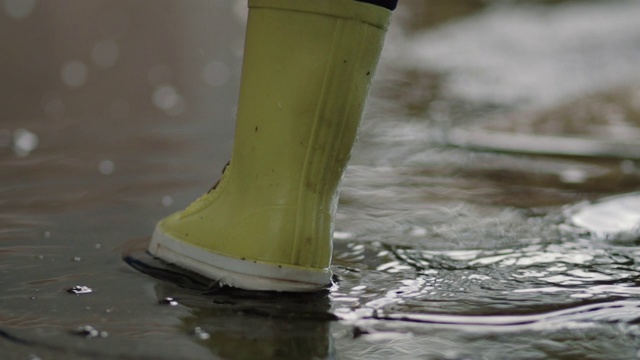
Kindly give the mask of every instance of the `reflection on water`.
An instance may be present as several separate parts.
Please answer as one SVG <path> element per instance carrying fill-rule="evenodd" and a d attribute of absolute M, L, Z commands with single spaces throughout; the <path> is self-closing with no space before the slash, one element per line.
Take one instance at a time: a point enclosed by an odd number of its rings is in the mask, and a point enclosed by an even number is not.
<path fill-rule="evenodd" d="M 4 37 L 11 56 L 0 58 L 3 98 L 0 114 L 0 248 L 0 349 L 14 359 L 192 359 L 323 358 L 362 359 L 588 358 L 609 359 L 637 358 L 640 347 L 640 249 L 638 241 L 638 190 L 640 167 L 632 158 L 559 157 L 483 152 L 442 146 L 442 137 L 453 124 L 527 135 L 540 148 L 539 135 L 589 137 L 614 143 L 638 139 L 637 2 L 531 1 L 514 2 L 459 0 L 442 3 L 405 1 L 398 10 L 354 156 L 343 183 L 335 233 L 334 286 L 326 293 L 292 295 L 231 290 L 153 259 L 143 251 L 156 220 L 179 209 L 211 187 L 229 156 L 240 65 L 245 4 L 203 0 L 180 3 L 51 0 L 47 1 L 4 0 L 0 15 L 0 33 L 25 35 Z"/>

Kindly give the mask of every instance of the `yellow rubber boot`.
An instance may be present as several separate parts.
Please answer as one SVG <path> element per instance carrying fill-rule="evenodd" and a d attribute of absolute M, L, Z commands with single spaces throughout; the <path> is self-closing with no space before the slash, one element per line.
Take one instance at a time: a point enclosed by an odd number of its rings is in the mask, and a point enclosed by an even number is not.
<path fill-rule="evenodd" d="M 257 290 L 296 291 L 317 291 L 331 285 L 332 224 L 337 204 L 337 187 L 345 169 L 356 135 L 369 85 L 379 57 L 391 12 L 382 7 L 350 0 L 249 0 L 249 12 L 234 146 L 231 161 L 218 185 L 182 211 L 165 218 L 157 224 L 149 249 L 150 253 L 166 261 L 235 287 Z"/>

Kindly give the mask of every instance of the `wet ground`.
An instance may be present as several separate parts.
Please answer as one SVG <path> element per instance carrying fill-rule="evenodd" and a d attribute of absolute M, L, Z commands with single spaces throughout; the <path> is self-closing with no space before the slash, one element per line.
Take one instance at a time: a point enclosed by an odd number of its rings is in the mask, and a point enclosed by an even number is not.
<path fill-rule="evenodd" d="M 336 228 L 333 268 L 338 280 L 328 293 L 305 295 L 254 293 L 216 287 L 199 277 L 181 273 L 150 258 L 143 250 L 157 219 L 181 208 L 211 187 L 230 154 L 241 61 L 245 7 L 243 2 L 211 1 L 4 0 L 0 13 L 0 35 L 4 55 L 0 59 L 0 226 L 0 359 L 391 359 L 633 359 L 640 356 L 640 222 L 639 165 L 640 77 L 636 63 L 640 53 L 639 1 L 402 1 L 391 29 L 353 158 L 342 185 Z"/>

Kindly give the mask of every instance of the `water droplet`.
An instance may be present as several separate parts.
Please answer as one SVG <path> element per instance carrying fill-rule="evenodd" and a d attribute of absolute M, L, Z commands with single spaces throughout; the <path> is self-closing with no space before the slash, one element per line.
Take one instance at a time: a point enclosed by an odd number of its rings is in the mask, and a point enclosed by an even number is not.
<path fill-rule="evenodd" d="M 49 231 L 45 231 L 43 235 L 45 239 L 46 238 L 49 238 L 51 234 L 50 233 Z"/>
<path fill-rule="evenodd" d="M 170 115 L 175 116 L 180 114 L 184 112 L 185 108 L 185 103 L 181 95 L 177 92 L 176 88 L 170 85 L 163 85 L 156 88 L 153 93 L 152 100 L 155 106 L 164 111 Z"/>
<path fill-rule="evenodd" d="M 195 327 L 193 331 L 193 335 L 195 335 L 198 339 L 202 340 L 206 340 L 210 338 L 210 334 L 204 330 L 199 327 Z"/>
<path fill-rule="evenodd" d="M 78 295 L 81 294 L 86 294 L 94 292 L 92 291 L 94 290 L 88 287 L 89 286 L 76 285 L 71 288 L 67 289 L 67 292 Z"/>
<path fill-rule="evenodd" d="M 102 245 L 100 243 L 96 243 L 94 247 L 96 248 L 94 249 L 99 249 L 97 250 L 101 249 Z"/>
<path fill-rule="evenodd" d="M 341 240 L 347 240 L 352 239 L 355 237 L 354 234 L 347 232 L 338 231 L 334 231 L 333 235 L 334 239 Z"/>
<path fill-rule="evenodd" d="M 87 73 L 87 69 L 86 65 L 82 62 L 77 60 L 73 60 L 66 63 L 63 68 L 62 73 L 62 79 L 65 84 L 71 87 L 80 87 L 86 83 Z"/>
<path fill-rule="evenodd" d="M 78 327 L 72 332 L 72 333 L 76 335 L 84 337 L 88 339 L 101 337 L 99 338 L 104 338 L 108 337 L 108 333 L 105 331 L 99 331 L 93 327 L 89 325 L 83 325 Z"/>
<path fill-rule="evenodd" d="M 176 306 L 179 304 L 177 300 L 174 298 L 170 297 L 166 297 L 159 301 L 159 304 L 163 305 Z"/>
<path fill-rule="evenodd" d="M 118 59 L 119 53 L 119 48 L 116 42 L 112 40 L 107 40 L 96 43 L 94 46 L 91 53 L 92 59 L 97 66 L 105 69 L 114 66 Z"/>
<path fill-rule="evenodd" d="M 214 87 L 222 86 L 228 82 L 231 76 L 231 72 L 229 68 L 225 63 L 217 61 L 213 61 L 206 65 L 203 71 L 203 76 L 205 81 L 210 85 Z"/>
<path fill-rule="evenodd" d="M 115 168 L 115 163 L 109 160 L 102 160 L 99 164 L 99 172 L 105 175 L 110 175 L 114 172 Z"/>
<path fill-rule="evenodd" d="M 33 11 L 36 5 L 36 0 L 4 0 L 4 9 L 7 15 L 12 18 L 17 19 L 23 19 L 29 16 Z"/>
<path fill-rule="evenodd" d="M 16 155 L 22 157 L 29 155 L 29 153 L 36 149 L 39 143 L 38 136 L 34 133 L 26 129 L 17 129 L 14 133 L 14 143 L 13 148 Z"/>
<path fill-rule="evenodd" d="M 425 228 L 418 226 L 412 226 L 409 232 L 409 235 L 415 237 L 422 237 L 427 235 L 427 231 Z"/>
<path fill-rule="evenodd" d="M 173 200 L 171 196 L 167 195 L 165 195 L 164 197 L 163 195 L 161 202 L 164 207 L 168 207 L 172 205 L 173 204 Z"/>
<path fill-rule="evenodd" d="M 577 184 L 584 183 L 588 177 L 587 173 L 583 169 L 570 168 L 562 171 L 559 174 L 560 181 L 564 183 L 573 184 Z"/>

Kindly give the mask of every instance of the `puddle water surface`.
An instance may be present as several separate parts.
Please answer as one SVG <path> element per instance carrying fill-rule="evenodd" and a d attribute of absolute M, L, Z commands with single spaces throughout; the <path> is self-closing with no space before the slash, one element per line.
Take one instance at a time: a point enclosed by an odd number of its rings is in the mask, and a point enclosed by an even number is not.
<path fill-rule="evenodd" d="M 0 59 L 6 97 L 0 112 L 0 271 L 0 358 L 7 359 L 558 359 L 631 359 L 640 356 L 640 280 L 639 201 L 640 167 L 634 157 L 569 157 L 477 151 L 443 145 L 442 137 L 452 129 L 509 120 L 519 125 L 499 128 L 504 132 L 552 135 L 631 141 L 636 139 L 640 109 L 637 93 L 638 1 L 526 1 L 516 2 L 456 0 L 426 8 L 422 1 L 402 1 L 396 14 L 353 158 L 342 185 L 333 252 L 334 287 L 321 294 L 283 294 L 230 289 L 152 259 L 144 250 L 156 220 L 183 207 L 213 185 L 230 154 L 240 70 L 245 9 L 243 2 L 208 1 L 162 4 L 148 0 L 126 3 L 98 0 L 81 2 L 6 0 L 0 12 L 2 34 L 25 34 L 5 37 L 12 56 Z M 579 120 L 590 123 L 589 131 L 580 131 Z"/>

